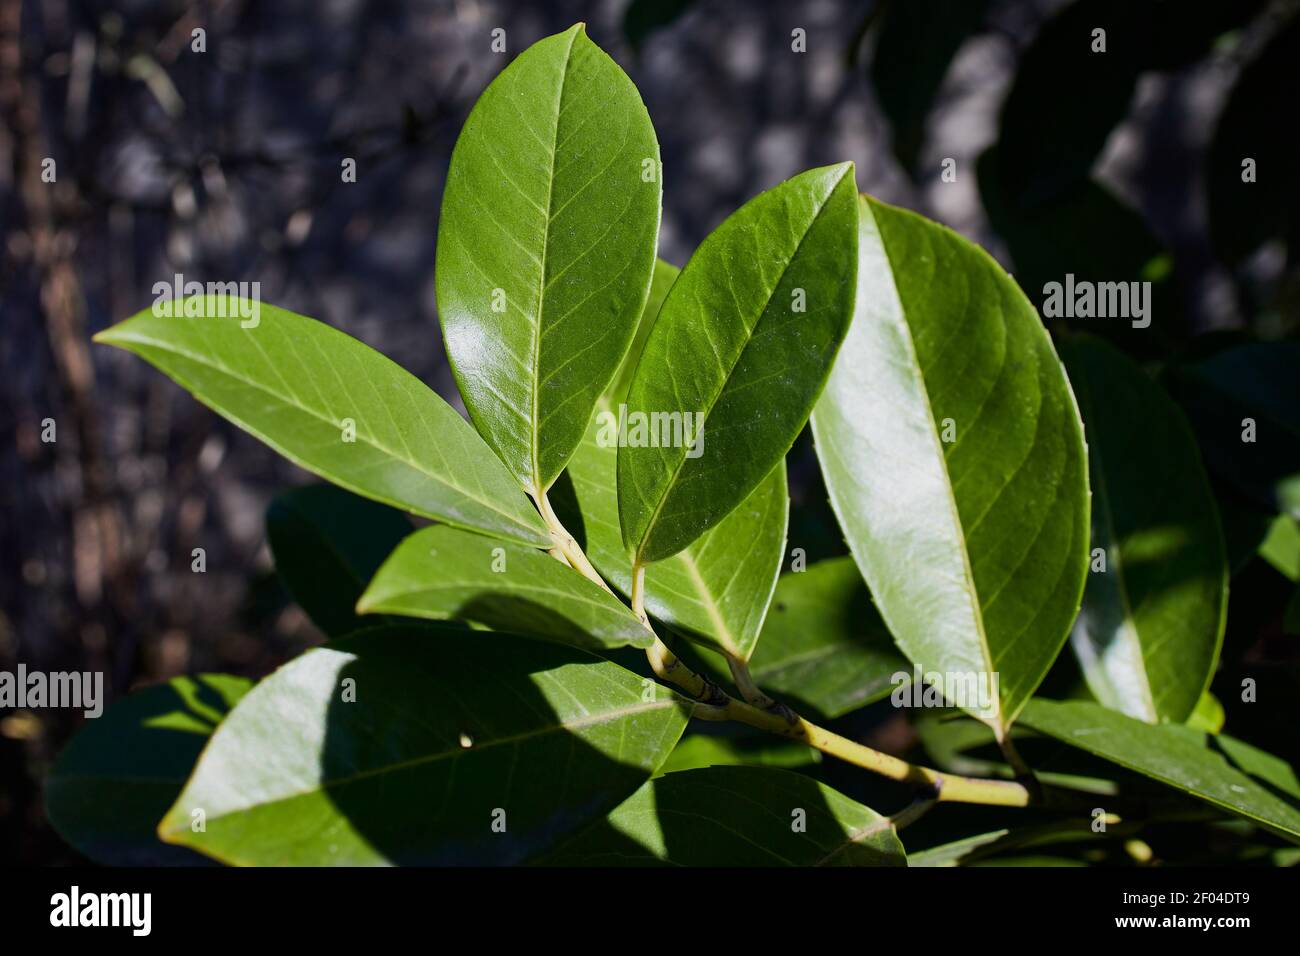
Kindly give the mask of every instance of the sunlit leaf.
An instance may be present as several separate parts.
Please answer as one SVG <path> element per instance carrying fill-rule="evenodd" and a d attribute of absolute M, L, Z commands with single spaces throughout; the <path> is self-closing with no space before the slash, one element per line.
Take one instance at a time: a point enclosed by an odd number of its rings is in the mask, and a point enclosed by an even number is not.
<path fill-rule="evenodd" d="M 212 295 L 168 304 L 171 312 L 147 310 L 97 335 L 94 339 L 131 351 L 153 364 L 211 408 L 302 467 L 352 492 L 424 516 L 535 546 L 549 547 L 552 541 L 543 522 L 501 464 L 463 418 L 419 380 L 376 351 L 325 324 L 269 305 Z M 241 316 L 255 313 L 256 324 Z"/>
<path fill-rule="evenodd" d="M 996 694 L 993 714 L 982 714 L 994 727 L 1007 728 L 1051 667 L 1076 617 L 1087 567 L 1088 511 L 1087 462 L 1079 415 L 1062 368 L 1033 307 L 1003 270 L 980 248 L 920 216 L 866 198 L 862 199 L 859 284 L 855 321 L 812 419 L 816 446 L 835 512 L 882 617 L 903 652 L 922 670 L 954 675 Z M 968 700 L 961 703 L 974 715 L 985 709 Z"/>
<path fill-rule="evenodd" d="M 845 163 L 807 171 L 749 201 L 706 238 L 675 282 L 650 333 L 627 396 L 629 415 L 643 416 L 647 442 L 625 441 L 618 453 L 619 512 L 624 544 L 640 564 L 673 556 L 724 518 L 767 477 L 792 445 L 818 396 L 851 317 L 857 257 L 853 165 Z M 666 443 L 653 422 L 681 422 Z"/>
<path fill-rule="evenodd" d="M 658 142 L 640 95 L 624 72 L 588 38 L 582 23 L 530 46 L 485 89 L 467 120 L 453 152 L 439 221 L 436 276 L 438 305 L 448 357 L 472 421 L 521 484 L 534 495 L 551 486 L 580 442 L 596 400 L 611 380 L 630 343 L 649 290 L 659 230 L 661 187 Z"/>

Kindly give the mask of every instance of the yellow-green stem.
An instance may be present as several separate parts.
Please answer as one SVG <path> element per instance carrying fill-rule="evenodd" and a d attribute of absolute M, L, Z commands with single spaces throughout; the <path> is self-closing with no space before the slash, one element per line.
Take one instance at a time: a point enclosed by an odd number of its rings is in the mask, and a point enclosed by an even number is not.
<path fill-rule="evenodd" d="M 727 660 L 732 677 L 736 687 L 746 702 L 761 709 L 767 709 L 778 706 L 776 702 L 765 694 L 757 685 L 750 672 L 747 662 L 728 656 Z"/>
<path fill-rule="evenodd" d="M 863 745 L 804 720 L 783 704 L 764 708 L 731 697 L 711 681 L 692 671 L 656 636 L 653 645 L 647 649 L 647 658 L 656 675 L 679 688 L 696 703 L 696 715 L 705 719 L 736 721 L 783 737 L 798 740 L 822 752 L 894 780 L 933 790 L 934 800 L 1009 806 L 1027 806 L 1034 800 L 1029 789 L 1020 783 L 958 776 L 915 765 Z M 562 554 L 575 569 L 602 587 L 611 590 L 572 536 L 566 531 L 543 494 L 537 498 L 538 508 Z M 653 634 L 653 628 L 644 607 L 645 566 L 637 562 L 632 569 L 631 608 L 638 618 Z M 752 690 L 762 695 L 750 679 Z"/>

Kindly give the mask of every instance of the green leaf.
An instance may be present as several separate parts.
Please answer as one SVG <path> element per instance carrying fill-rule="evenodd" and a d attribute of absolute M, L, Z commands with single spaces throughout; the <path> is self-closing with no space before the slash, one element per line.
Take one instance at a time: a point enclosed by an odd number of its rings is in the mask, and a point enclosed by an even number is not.
<path fill-rule="evenodd" d="M 634 335 L 632 343 L 609 387 L 597 402 L 596 410 L 617 410 L 617 406 L 625 397 L 649 335 L 671 288 L 681 271 L 678 267 L 660 259 L 656 259 L 649 295 Z"/>
<path fill-rule="evenodd" d="M 1276 756 L 1237 739 L 1220 734 L 1216 739 L 1217 745 L 1234 765 L 1241 770 L 1262 781 L 1277 791 L 1294 800 L 1300 800 L 1300 782 L 1291 764 Z"/>
<path fill-rule="evenodd" d="M 853 165 L 845 163 L 807 171 L 748 202 L 706 238 L 675 282 L 650 333 L 627 397 L 629 416 L 645 416 L 642 424 L 673 416 L 697 426 L 656 447 L 632 447 L 637 436 L 632 428 L 617 457 L 619 510 L 624 544 L 640 565 L 678 553 L 732 511 L 771 473 L 798 435 L 822 387 L 851 318 L 857 257 Z M 660 439 L 663 429 L 647 429 L 645 439 Z"/>
<path fill-rule="evenodd" d="M 646 568 L 645 605 L 649 613 L 692 640 L 744 661 L 752 654 L 763 625 L 784 553 L 789 506 L 785 469 L 782 463 L 729 515 L 682 551 Z M 575 498 L 565 523 L 584 543 L 584 549 L 600 573 L 626 596 L 631 592 L 631 562 L 620 533 L 616 484 L 618 451 L 612 433 L 617 426 L 619 401 L 612 397 L 602 397 L 581 446 L 567 468 Z M 655 274 L 671 285 L 670 265 Z M 643 331 L 652 325 L 655 317 L 648 306 Z M 628 364 L 635 364 L 635 351 L 629 354 Z M 556 507 L 562 510 L 563 501 L 557 498 Z"/>
<path fill-rule="evenodd" d="M 650 614 L 692 640 L 743 661 L 753 653 L 769 606 L 784 552 L 789 503 L 784 464 L 779 465 L 734 511 L 684 550 L 647 568 L 645 580 L 645 607 Z M 631 559 L 623 547 L 618 521 L 616 483 L 617 451 L 598 440 L 602 425 L 598 416 L 568 470 L 581 511 L 586 553 L 602 575 L 625 595 L 631 590 Z"/>
<path fill-rule="evenodd" d="M 646 568 L 645 605 L 649 613 L 686 637 L 743 661 L 754 652 L 781 565 L 790 506 L 783 463 L 734 511 L 684 550 Z M 588 556 L 605 578 L 625 595 L 632 591 L 632 562 L 620 537 L 615 484 L 618 451 L 598 441 L 601 421 L 593 419 L 589 433 L 568 469 L 581 511 Z"/>
<path fill-rule="evenodd" d="M 77 850 L 100 864 L 124 866 L 191 865 L 207 862 L 191 851 L 161 843 L 156 832 L 157 822 L 176 799 L 215 727 L 252 686 L 250 681 L 229 675 L 209 674 L 180 678 L 132 694 L 116 702 L 98 718 L 87 722 L 60 755 L 45 783 L 46 813 L 53 827 Z"/>
<path fill-rule="evenodd" d="M 1215 734 L 1221 733 L 1226 717 L 1222 703 L 1208 690 L 1201 695 L 1193 712 L 1187 719 L 1186 723 L 1193 728 Z"/>
<path fill-rule="evenodd" d="M 546 553 L 443 526 L 424 528 L 407 537 L 383 564 L 358 603 L 360 613 L 386 612 L 436 620 L 461 620 L 497 629 L 538 636 L 591 649 L 627 646 L 649 647 L 655 638 L 619 599 Z"/>
<path fill-rule="evenodd" d="M 1278 515 L 1271 522 L 1264 540 L 1259 546 L 1258 554 L 1275 569 L 1290 580 L 1300 582 L 1300 524 L 1288 515 Z"/>
<path fill-rule="evenodd" d="M 302 655 L 256 686 L 214 734 L 194 774 L 158 829 L 165 840 L 193 847 L 226 863 L 251 865 L 506 864 L 524 861 L 614 807 L 645 782 L 673 748 L 688 717 L 669 692 L 617 666 L 574 649 L 506 635 L 436 634 L 417 628 L 379 627 Z M 204 810 L 206 830 L 191 829 L 192 813 Z"/>
<path fill-rule="evenodd" d="M 1287 787 L 1278 786 L 1286 780 L 1279 774 L 1277 759 L 1225 736 L 1215 736 L 1181 725 L 1150 725 L 1090 702 L 1061 702 L 1034 700 L 1026 707 L 1021 720 L 1028 727 L 1154 779 L 1260 825 L 1292 841 L 1300 843 L 1300 802 L 1300 789 L 1293 782 Z"/>
<path fill-rule="evenodd" d="M 998 829 L 921 850 L 913 850 L 908 853 L 908 864 L 910 868 L 930 868 L 955 867 L 966 861 L 979 858 L 975 855 L 985 848 L 997 846 L 1013 832 L 1008 829 Z"/>
<path fill-rule="evenodd" d="M 355 493 L 430 518 L 534 546 L 549 547 L 552 541 L 542 520 L 501 465 L 469 425 L 448 404 L 402 368 L 360 342 L 324 324 L 269 305 L 210 295 L 167 304 L 166 310 L 147 310 L 95 336 L 95 341 L 115 345 L 141 356 L 191 392 L 197 399 L 300 466 Z M 244 329 L 244 318 L 257 308 L 257 323 Z"/>
<path fill-rule="evenodd" d="M 645 580 L 646 608 L 653 616 L 693 640 L 745 659 L 754 649 L 767 610 L 783 556 L 789 505 L 784 466 L 778 466 L 741 505 L 682 552 L 648 567 Z M 616 478 L 618 453 L 612 432 L 617 426 L 620 401 L 661 304 L 679 272 L 674 266 L 658 262 L 652 292 L 634 344 L 608 393 L 599 400 L 596 413 L 567 470 L 574 497 L 570 503 L 557 496 L 555 504 L 601 574 L 625 595 L 631 592 L 631 558 L 625 550 L 619 526 Z"/>
<path fill-rule="evenodd" d="M 911 679 L 911 665 L 899 652 L 875 607 L 853 559 L 846 556 L 815 563 L 802 572 L 781 576 L 750 668 L 757 685 L 783 699 L 800 702 L 828 719 L 838 717 L 887 696 L 898 684 L 892 679 L 901 672 Z"/>
<path fill-rule="evenodd" d="M 669 774 L 650 781 L 605 819 L 577 836 L 544 862 L 562 865 L 792 866 L 906 866 L 901 844 L 888 818 L 801 774 L 770 768 L 744 767 L 713 767 Z M 805 832 L 796 832 L 793 823 L 801 818 L 806 824 Z"/>
<path fill-rule="evenodd" d="M 598 396 L 605 390 L 627 350 L 649 290 L 658 236 L 661 199 L 659 148 L 650 119 L 633 83 L 578 25 L 530 46 L 493 81 L 473 108 L 453 152 L 439 222 L 436 279 L 438 304 L 448 359 L 473 422 L 525 489 L 536 495 L 549 487 L 579 444 Z"/>
<path fill-rule="evenodd" d="M 820 764 L 822 757 L 819 751 L 795 741 L 766 737 L 759 739 L 738 739 L 700 734 L 689 734 L 681 739 L 666 762 L 661 767 L 657 776 L 713 766 L 770 766 L 795 769 Z"/>
<path fill-rule="evenodd" d="M 999 829 L 921 850 L 908 851 L 908 867 L 947 867 L 982 864 L 989 857 L 1011 850 L 1064 843 L 1088 843 L 1108 838 L 1107 834 L 1094 832 L 1091 818 L 1055 821 L 1012 829 Z M 1010 861 L 1003 858 L 987 865 L 1009 865 Z"/>
<path fill-rule="evenodd" d="M 914 719 L 914 727 L 928 762 L 939 769 L 960 775 L 988 778 L 1014 779 L 1018 772 L 1009 765 L 992 731 L 986 724 L 956 712 L 932 708 Z M 1054 741 L 1046 741 L 1031 731 L 1016 726 L 1011 733 L 1013 741 L 1042 784 L 1105 796 L 1110 796 L 1132 788 L 1132 780 L 1123 781 L 1124 773 L 1101 759 L 1086 758 L 1068 749 L 1065 757 Z M 1149 789 L 1160 790 L 1154 784 Z"/>
<path fill-rule="evenodd" d="M 945 228 L 905 211 L 866 198 L 862 201 L 858 308 L 852 328 L 812 420 L 816 445 L 834 509 L 883 619 L 903 652 L 922 670 L 986 681 L 998 676 L 998 714 L 984 718 L 1005 732 L 1045 675 L 1064 642 L 1078 609 L 1087 567 L 1088 497 L 1086 453 L 1079 416 L 1063 371 L 1035 311 L 1006 273 L 982 250 Z"/>
<path fill-rule="evenodd" d="M 402 513 L 330 485 L 311 485 L 276 496 L 267 510 L 267 533 L 276 568 L 291 596 L 326 635 L 341 636 L 359 627 L 376 624 L 375 620 L 365 621 L 354 612 L 355 605 L 373 575 L 390 553 L 413 530 L 410 522 Z"/>
<path fill-rule="evenodd" d="M 1104 550 L 1105 568 L 1089 573 L 1083 605 L 1070 638 L 1092 692 L 1104 705 L 1151 723 L 1184 721 L 1191 715 L 1215 671 L 1226 622 L 1229 567 L 1217 509 L 1192 432 L 1176 405 L 1134 362 L 1100 340 L 1079 337 L 1062 344 L 1062 354 L 1086 425 L 1092 492 L 1092 546 Z"/>

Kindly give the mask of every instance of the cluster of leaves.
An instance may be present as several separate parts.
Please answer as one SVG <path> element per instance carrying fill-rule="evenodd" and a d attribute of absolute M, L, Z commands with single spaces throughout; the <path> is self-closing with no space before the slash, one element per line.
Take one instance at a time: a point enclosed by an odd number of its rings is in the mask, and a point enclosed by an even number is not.
<path fill-rule="evenodd" d="M 1110 839 L 1076 803 L 1006 811 L 1009 822 L 903 848 L 894 818 L 826 783 L 814 740 L 684 734 L 691 715 L 717 716 L 729 675 L 756 714 L 804 727 L 772 694 L 826 720 L 847 717 L 890 694 L 899 672 L 998 675 L 991 702 L 916 722 L 927 752 L 947 772 L 1011 776 L 1001 755 L 1014 736 L 1049 785 L 1081 791 L 1119 819 L 1112 833 L 1197 813 L 1293 841 L 1300 840 L 1300 786 L 1284 761 L 1221 733 L 1207 689 L 1224 637 L 1228 559 L 1211 490 L 1183 415 L 1138 365 L 1097 339 L 1052 340 L 1018 285 L 985 252 L 934 222 L 857 194 L 851 163 L 810 170 L 753 199 L 716 228 L 681 271 L 656 259 L 661 192 L 656 134 L 632 82 L 577 26 L 525 50 L 483 93 L 454 148 L 439 230 L 436 286 L 445 346 L 472 425 L 399 365 L 326 325 L 264 304 L 250 328 L 236 304 L 217 296 L 191 300 L 173 316 L 144 312 L 98 336 L 151 362 L 217 412 L 331 484 L 294 489 L 271 505 L 267 529 L 279 572 L 293 596 L 331 639 L 256 684 L 219 674 L 182 679 L 127 697 L 74 739 L 47 782 L 49 816 L 71 844 L 106 863 L 194 862 L 194 850 L 227 864 L 584 863 L 947 865 L 1041 843 Z M 809 420 L 829 497 L 851 554 L 786 572 L 789 505 L 784 458 Z M 673 414 L 703 420 L 703 443 L 609 440 L 609 420 L 668 421 Z M 1034 695 L 1070 640 L 1085 678 L 1060 702 Z M 708 674 L 693 702 L 658 680 L 690 669 Z M 1054 740 L 1066 745 L 1064 767 L 1037 753 Z"/>

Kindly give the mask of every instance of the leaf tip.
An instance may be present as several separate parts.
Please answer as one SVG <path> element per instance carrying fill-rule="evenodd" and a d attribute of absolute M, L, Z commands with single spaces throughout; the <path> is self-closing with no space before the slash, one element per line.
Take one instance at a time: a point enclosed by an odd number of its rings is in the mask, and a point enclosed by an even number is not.
<path fill-rule="evenodd" d="M 173 819 L 174 813 L 174 807 L 163 818 L 156 827 L 156 834 L 159 840 L 170 845 L 185 845 L 184 835 L 185 828 L 177 825 Z"/>

